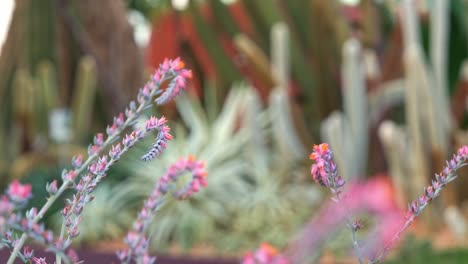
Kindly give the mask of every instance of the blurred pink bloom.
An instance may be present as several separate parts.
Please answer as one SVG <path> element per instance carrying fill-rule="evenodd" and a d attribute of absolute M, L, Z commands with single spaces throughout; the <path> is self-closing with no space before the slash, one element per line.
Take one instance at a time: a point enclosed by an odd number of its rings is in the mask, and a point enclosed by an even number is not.
<path fill-rule="evenodd" d="M 24 201 L 28 199 L 32 196 L 32 186 L 29 184 L 21 184 L 18 180 L 14 180 L 9 186 L 7 192 L 10 198 L 14 201 L 20 202 Z"/>
<path fill-rule="evenodd" d="M 267 243 L 262 243 L 259 248 L 254 252 L 256 253 L 248 252 L 246 253 L 243 259 L 242 264 L 288 264 L 290 263 L 288 259 L 282 255 L 280 255 L 277 249 L 271 245 Z"/>

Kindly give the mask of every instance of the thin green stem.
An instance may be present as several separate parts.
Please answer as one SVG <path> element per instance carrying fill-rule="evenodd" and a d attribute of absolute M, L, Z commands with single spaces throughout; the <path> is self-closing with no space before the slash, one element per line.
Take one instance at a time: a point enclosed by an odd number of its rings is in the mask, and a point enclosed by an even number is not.
<path fill-rule="evenodd" d="M 361 252 L 358 240 L 357 241 L 356 231 L 353 225 L 351 217 L 349 215 L 351 214 L 348 212 L 346 212 L 346 215 L 345 220 L 346 224 L 350 230 L 351 232 L 351 236 L 354 250 L 357 258 L 358 258 L 359 264 L 363 264 L 363 261 Z M 338 192 L 336 192 L 335 196 L 337 200 L 337 204 L 340 200 L 341 201 L 340 193 Z"/>

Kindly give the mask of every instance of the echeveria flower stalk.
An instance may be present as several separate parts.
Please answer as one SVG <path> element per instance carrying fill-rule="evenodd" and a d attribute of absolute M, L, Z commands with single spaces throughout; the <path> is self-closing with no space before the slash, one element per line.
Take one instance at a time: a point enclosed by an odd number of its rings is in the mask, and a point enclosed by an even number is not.
<path fill-rule="evenodd" d="M 149 264 L 154 263 L 156 258 L 148 255 L 149 241 L 145 234 L 150 224 L 153 217 L 164 202 L 164 198 L 167 193 L 171 191 L 173 196 L 177 199 L 185 199 L 189 197 L 200 190 L 200 186 L 207 186 L 206 175 L 207 175 L 203 161 L 199 161 L 190 155 L 188 158 L 181 158 L 174 164 L 169 167 L 166 172 L 157 182 L 152 192 L 144 203 L 143 207 L 138 215 L 137 219 L 133 224 L 133 228 L 127 235 L 124 241 L 128 248 L 124 250 L 117 252 L 117 254 L 122 263 L 130 264 L 132 260 L 136 263 Z M 191 180 L 183 187 L 177 190 L 175 185 L 179 177 L 186 172 L 191 173 Z"/>
<path fill-rule="evenodd" d="M 136 122 L 141 113 L 155 102 L 159 105 L 166 103 L 186 88 L 187 79 L 191 78 L 191 71 L 184 68 L 184 63 L 178 58 L 174 60 L 165 60 L 155 72 L 148 83 L 140 90 L 137 96 L 137 103 L 132 101 L 124 112 L 114 117 L 112 125 L 108 126 L 106 130 L 107 137 L 103 134 L 97 134 L 94 138 L 93 142 L 88 148 L 88 156 L 85 160 L 82 156 L 75 156 L 72 160 L 73 169 L 63 171 L 62 176 L 63 183 L 57 189 L 54 182 L 49 184 L 47 190 L 51 196 L 30 222 L 34 224 L 40 221 L 45 213 L 66 189 L 73 188 L 78 192 L 67 203 L 63 213 L 64 218 L 63 231 L 66 226 L 70 240 L 78 234 L 77 226 L 80 220 L 79 216 L 85 204 L 92 200 L 91 192 L 105 175 L 110 165 L 114 163 L 127 149 L 131 147 L 143 137 L 147 131 L 136 130 L 124 137 L 121 145 L 117 144 L 111 147 L 109 155 L 102 155 L 103 151 L 117 140 L 122 132 Z M 12 264 L 20 252 L 28 236 L 27 232 L 23 233 L 20 239 L 16 242 L 12 253 L 7 263 Z M 153 155 L 159 154 L 166 144 L 159 144 Z M 24 193 L 16 189 L 17 198 L 24 198 Z M 162 84 L 169 82 L 166 89 L 162 91 Z M 76 179 L 83 174 L 81 179 L 76 185 Z M 57 257 L 57 263 L 61 264 L 61 258 Z M 64 234 L 62 230 L 60 238 L 63 239 Z M 161 127 L 166 133 L 169 131 L 165 128 Z M 170 140 L 166 135 L 163 140 Z M 70 217 L 72 215 L 77 217 Z"/>
<path fill-rule="evenodd" d="M 314 181 L 321 185 L 329 188 L 334 196 L 332 200 L 339 204 L 341 201 L 340 195 L 345 182 L 338 174 L 336 165 L 333 160 L 333 153 L 326 142 L 319 145 L 314 145 L 313 150 L 309 157 L 314 163 L 311 167 L 311 173 Z M 363 262 L 361 251 L 356 235 L 356 233 L 361 227 L 359 220 L 353 221 L 349 215 L 345 219 L 347 227 L 351 230 L 353 246 L 360 264 L 364 263 Z"/>
<path fill-rule="evenodd" d="M 399 239 L 401 235 L 414 221 L 417 216 L 421 214 L 426 207 L 432 202 L 432 200 L 439 196 L 441 191 L 445 188 L 446 185 L 454 180 L 459 176 L 456 173 L 458 169 L 467 165 L 468 153 L 468 146 L 464 145 L 453 155 L 452 159 L 446 162 L 446 164 L 441 173 L 435 174 L 435 178 L 430 186 L 426 187 L 423 194 L 415 200 L 410 203 L 407 210 L 405 222 L 393 237 L 384 247 L 381 253 L 372 260 L 371 263 L 378 263 L 387 255 L 390 250 Z"/>

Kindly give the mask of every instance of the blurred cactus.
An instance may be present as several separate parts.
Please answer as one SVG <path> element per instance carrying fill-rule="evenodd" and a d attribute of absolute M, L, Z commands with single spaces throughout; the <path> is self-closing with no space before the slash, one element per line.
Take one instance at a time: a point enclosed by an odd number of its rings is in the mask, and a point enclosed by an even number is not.
<path fill-rule="evenodd" d="M 434 69 L 434 75 L 430 74 L 429 65 L 425 64 L 423 50 L 420 38 L 419 20 L 414 7 L 414 1 L 406 0 L 402 2 L 404 13 L 403 19 L 404 23 L 404 48 L 405 84 L 406 118 L 408 129 L 409 144 L 408 153 L 404 154 L 407 158 L 409 167 L 407 173 L 413 176 L 412 189 L 409 194 L 414 198 L 427 182 L 428 172 L 440 169 L 435 167 L 431 167 L 427 161 L 430 157 L 426 153 L 438 154 L 439 159 L 445 159 L 448 149 L 449 133 L 451 129 L 451 117 L 448 107 L 445 75 L 446 69 L 445 60 L 447 49 L 443 39 L 447 38 L 446 18 L 448 9 L 444 4 L 435 2 L 435 7 L 442 9 L 433 13 L 433 25 L 431 29 L 432 68 Z M 434 49 L 442 49 L 438 52 Z"/>
<path fill-rule="evenodd" d="M 368 124 L 368 107 L 363 62 L 362 58 L 363 56 L 359 41 L 353 38 L 346 41 L 343 48 L 343 64 L 342 68 L 344 105 L 344 114 L 337 112 L 334 113 L 323 122 L 322 127 L 322 137 L 328 142 L 334 150 L 336 162 L 340 170 L 340 174 L 349 179 L 357 177 L 362 177 L 366 175 L 367 167 L 368 137 L 369 139 Z"/>
<path fill-rule="evenodd" d="M 451 136 L 454 129 L 453 114 L 449 106 L 448 56 L 450 52 L 449 47 L 449 24 L 450 6 L 457 1 L 434 0 L 430 6 L 430 25 L 429 60 L 427 60 L 423 44 L 418 11 L 414 0 L 406 0 L 401 2 L 403 14 L 402 18 L 403 26 L 403 49 L 405 110 L 406 128 L 402 129 L 392 122 L 388 121 L 380 126 L 379 135 L 382 140 L 400 203 L 406 200 L 415 198 L 428 182 L 430 173 L 440 171 L 443 166 L 443 161 L 451 150 Z M 446 212 L 446 221 L 455 233 L 460 231 L 459 221 L 454 219 L 461 215 L 454 206 L 457 202 L 455 187 L 451 186 L 451 190 L 443 195 L 445 207 L 450 208 Z M 425 218 L 429 224 L 440 224 L 440 219 L 429 216 Z M 442 215 L 440 205 L 433 208 L 432 214 Z M 411 174 L 411 178 L 404 177 Z"/>
<path fill-rule="evenodd" d="M 48 116 L 51 111 L 59 107 L 60 103 L 58 95 L 57 78 L 54 65 L 48 61 L 44 61 L 39 64 L 37 73 L 36 82 L 38 85 L 38 95 L 40 99 L 38 112 L 40 113 L 41 131 L 46 133 L 43 134 L 48 136 Z"/>
<path fill-rule="evenodd" d="M 336 14 L 342 6 L 335 1 L 306 0 L 290 1 L 283 0 L 265 4 L 262 0 L 240 1 L 227 5 L 218 0 L 201 2 L 191 1 L 189 10 L 179 13 L 163 11 L 156 18 L 153 33 L 154 37 L 150 47 L 150 54 L 161 54 L 165 48 L 168 52 L 174 52 L 174 48 L 183 51 L 188 43 L 191 51 L 185 53 L 186 61 L 192 61 L 205 75 L 205 80 L 220 80 L 218 87 L 221 91 L 216 94 L 220 99 L 226 95 L 225 89 L 236 80 L 246 79 L 259 89 L 264 103 L 273 88 L 278 85 L 275 75 L 270 72 L 267 66 L 273 59 L 271 56 L 273 47 L 270 38 L 270 32 L 276 23 L 285 23 L 291 30 L 289 47 L 291 75 L 286 85 L 287 95 L 292 97 L 291 103 L 294 114 L 294 124 L 301 132 L 301 140 L 305 145 L 319 139 L 320 120 L 340 106 L 338 68 L 341 59 L 337 51 L 347 31 L 346 21 Z M 165 39 L 157 38 L 157 34 L 167 26 L 169 20 L 173 21 L 170 26 L 174 30 L 180 29 L 181 37 Z M 161 62 L 150 56 L 152 67 Z M 202 79 L 199 87 L 203 87 Z"/>
<path fill-rule="evenodd" d="M 272 60 L 271 67 L 271 75 L 275 77 L 277 85 L 270 94 L 270 110 L 279 112 L 272 112 L 271 115 L 277 117 L 276 122 L 272 122 L 273 128 L 273 134 L 278 144 L 278 149 L 283 157 L 294 160 L 300 160 L 306 155 L 306 151 L 302 143 L 298 132 L 304 133 L 305 126 L 302 120 L 297 120 L 297 116 L 294 112 L 293 104 L 288 95 L 288 89 L 290 81 L 290 60 L 289 29 L 285 23 L 279 22 L 272 27 L 271 34 L 271 56 Z M 293 155 L 284 155 L 291 149 L 295 150 L 289 153 Z M 284 135 L 290 135 L 285 138 Z"/>
<path fill-rule="evenodd" d="M 15 129 L 17 129 L 17 134 L 20 144 L 15 152 L 18 153 L 29 149 L 26 149 L 31 146 L 34 140 L 34 133 L 36 129 L 35 124 L 35 116 L 36 112 L 34 108 L 35 98 L 36 100 L 34 82 L 28 70 L 24 69 L 20 69 L 15 73 L 14 86 L 14 104 L 13 115 L 15 118 Z"/>
<path fill-rule="evenodd" d="M 60 156 L 70 156 L 68 152 L 71 148 L 64 148 L 59 152 L 49 143 L 70 143 L 68 139 L 64 142 L 56 140 L 57 135 L 61 137 L 70 138 L 72 133 L 76 133 L 76 138 L 74 142 L 79 143 L 89 135 L 92 122 L 92 111 L 96 90 L 96 68 L 92 59 L 85 56 L 79 63 L 74 92 L 72 99 L 72 106 L 75 113 L 72 120 L 73 132 L 69 129 L 63 130 L 65 123 L 67 108 L 59 108 L 63 105 L 59 97 L 56 71 L 52 63 L 48 61 L 44 61 L 38 64 L 36 75 L 32 76 L 29 71 L 23 68 L 18 69 L 14 75 L 12 120 L 14 125 L 10 127 L 1 126 L 0 135 L 4 133 L 1 144 L 5 144 L 6 156 L 2 161 L 7 159 L 14 162 L 0 164 L 2 171 L 9 171 L 11 177 L 21 177 L 20 172 L 28 172 L 25 168 L 32 169 L 38 164 L 38 160 L 47 161 L 54 160 L 58 161 Z M 40 152 L 44 159 L 33 153 Z M 62 119 L 60 124 L 56 124 L 57 118 Z M 3 142 L 8 134 L 9 139 L 7 143 Z"/>
<path fill-rule="evenodd" d="M 84 143 L 89 135 L 92 121 L 94 100 L 96 96 L 97 74 L 96 66 L 93 58 L 89 57 L 82 57 L 78 64 L 77 75 L 75 85 L 74 93 L 71 106 L 73 125 L 74 141 L 77 143 Z"/>

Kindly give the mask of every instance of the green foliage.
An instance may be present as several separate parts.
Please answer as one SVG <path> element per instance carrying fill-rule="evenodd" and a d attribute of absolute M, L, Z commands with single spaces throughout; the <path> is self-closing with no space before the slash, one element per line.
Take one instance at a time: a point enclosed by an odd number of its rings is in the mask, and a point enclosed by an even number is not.
<path fill-rule="evenodd" d="M 466 263 L 468 259 L 468 249 L 452 249 L 440 251 L 434 249 L 429 241 L 419 241 L 412 237 L 410 237 L 405 241 L 397 255 L 393 258 L 383 263 L 388 264 L 406 263 L 411 264 L 434 264 L 438 263 L 451 264 L 457 264 Z"/>

